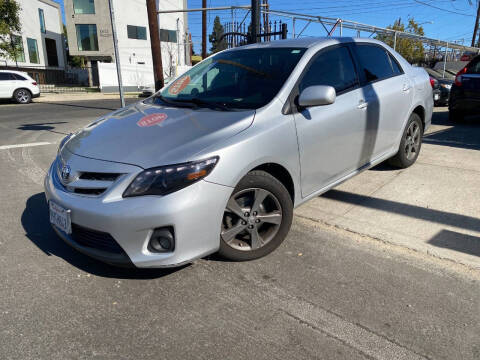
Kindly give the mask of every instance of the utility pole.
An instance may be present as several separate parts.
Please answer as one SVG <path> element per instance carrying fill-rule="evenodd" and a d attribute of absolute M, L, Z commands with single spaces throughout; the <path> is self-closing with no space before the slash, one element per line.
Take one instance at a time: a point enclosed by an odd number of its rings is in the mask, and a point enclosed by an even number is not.
<path fill-rule="evenodd" d="M 207 42 L 207 24 L 206 10 L 203 10 L 202 13 L 202 49 L 201 56 L 202 54 L 202 59 L 205 59 L 207 56 L 206 44 Z M 207 0 L 202 0 L 202 8 L 206 9 L 207 5 Z"/>
<path fill-rule="evenodd" d="M 118 38 L 117 40 L 115 21 L 113 5 L 112 4 L 112 0 L 109 0 L 109 5 L 110 15 L 112 26 L 112 34 L 116 64 L 117 74 L 119 89 L 121 107 L 125 107 L 125 101 L 124 97 L 122 77 L 121 73 L 119 53 L 118 50 Z"/>
<path fill-rule="evenodd" d="M 475 23 L 472 39 L 471 46 L 474 47 L 475 47 L 476 43 L 477 32 L 479 27 L 480 17 L 480 1 L 477 0 L 477 11 Z"/>
<path fill-rule="evenodd" d="M 259 41 L 259 37 L 256 35 L 259 35 L 260 31 L 260 4 L 259 0 L 251 0 L 251 32 L 250 36 L 251 36 L 250 42 L 255 43 Z"/>
<path fill-rule="evenodd" d="M 161 46 L 159 34 L 158 17 L 156 4 L 156 0 L 146 0 L 147 4 L 147 10 L 148 16 L 151 45 L 153 66 L 155 87 L 155 91 L 160 90 L 164 85 L 163 70 L 162 63 Z"/>

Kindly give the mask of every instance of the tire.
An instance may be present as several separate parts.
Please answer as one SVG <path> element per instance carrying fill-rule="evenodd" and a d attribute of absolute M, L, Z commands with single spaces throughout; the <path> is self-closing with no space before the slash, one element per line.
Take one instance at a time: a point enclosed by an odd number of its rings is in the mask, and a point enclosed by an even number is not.
<path fill-rule="evenodd" d="M 452 122 L 460 122 L 464 120 L 464 114 L 461 110 L 457 110 L 449 109 L 449 121 Z"/>
<path fill-rule="evenodd" d="M 31 102 L 32 100 L 32 96 L 31 92 L 27 89 L 18 89 L 16 90 L 15 91 L 13 97 L 15 101 L 19 104 L 27 104 Z"/>
<path fill-rule="evenodd" d="M 283 184 L 273 176 L 263 171 L 252 171 L 241 180 L 234 190 L 229 200 L 222 219 L 219 254 L 226 259 L 234 261 L 247 261 L 262 257 L 274 251 L 284 240 L 290 229 L 293 216 L 293 204 L 289 193 Z"/>
<path fill-rule="evenodd" d="M 422 142 L 423 130 L 423 126 L 421 118 L 416 113 L 411 113 L 409 120 L 403 134 L 397 154 L 388 161 L 390 165 L 400 168 L 406 168 L 414 164 L 418 157 L 420 152 Z"/>

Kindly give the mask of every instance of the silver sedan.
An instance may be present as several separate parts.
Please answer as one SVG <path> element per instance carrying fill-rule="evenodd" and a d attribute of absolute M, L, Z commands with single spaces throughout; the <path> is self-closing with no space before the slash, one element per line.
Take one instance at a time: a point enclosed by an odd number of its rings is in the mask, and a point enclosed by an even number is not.
<path fill-rule="evenodd" d="M 255 259 L 270 253 L 282 243 L 291 225 L 294 207 L 328 190 L 362 171 L 385 161 L 402 168 L 412 165 L 419 155 L 423 131 L 430 125 L 433 105 L 432 92 L 427 73 L 423 69 L 413 67 L 391 48 L 375 40 L 355 38 L 318 38 L 255 44 L 217 53 L 197 65 L 150 98 L 107 115 L 64 139 L 45 180 L 45 188 L 53 227 L 61 238 L 80 252 L 111 264 L 141 267 L 161 267 L 176 266 L 216 252 L 233 261 Z"/>

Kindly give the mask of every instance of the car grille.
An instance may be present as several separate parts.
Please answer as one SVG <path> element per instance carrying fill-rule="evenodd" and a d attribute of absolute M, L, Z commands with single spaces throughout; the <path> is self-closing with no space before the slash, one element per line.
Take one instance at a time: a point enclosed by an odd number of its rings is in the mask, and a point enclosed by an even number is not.
<path fill-rule="evenodd" d="M 61 161 L 57 161 L 57 171 L 55 172 L 56 178 L 66 191 L 85 196 L 100 196 L 114 184 L 123 174 L 121 173 L 110 173 L 96 172 L 80 171 L 75 174 L 71 182 L 64 182 L 62 179 Z"/>
<path fill-rule="evenodd" d="M 114 181 L 122 174 L 114 173 L 110 173 L 90 172 L 84 172 L 78 177 L 83 180 L 100 181 Z"/>
<path fill-rule="evenodd" d="M 72 239 L 77 243 L 82 246 L 103 251 L 111 253 L 120 254 L 125 254 L 124 250 L 120 246 L 111 235 L 107 233 L 86 228 L 72 223 Z"/>

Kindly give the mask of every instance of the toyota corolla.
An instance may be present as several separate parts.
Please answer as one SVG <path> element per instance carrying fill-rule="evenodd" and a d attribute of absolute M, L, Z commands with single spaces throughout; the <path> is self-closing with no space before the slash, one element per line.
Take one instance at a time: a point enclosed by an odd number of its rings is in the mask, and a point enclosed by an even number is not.
<path fill-rule="evenodd" d="M 383 43 L 369 39 L 337 38 L 318 38 L 255 44 L 224 51 L 209 57 L 150 98 L 109 114 L 64 139 L 45 180 L 46 197 L 49 203 L 50 221 L 60 237 L 78 251 L 111 264 L 141 267 L 161 267 L 176 266 L 216 252 L 233 261 L 256 259 L 270 253 L 282 243 L 291 227 L 293 208 L 326 191 L 364 170 L 385 161 L 402 168 L 412 165 L 419 155 L 423 132 L 430 125 L 433 105 L 432 91 L 427 73 L 423 69 L 413 67 L 397 53 Z"/>

